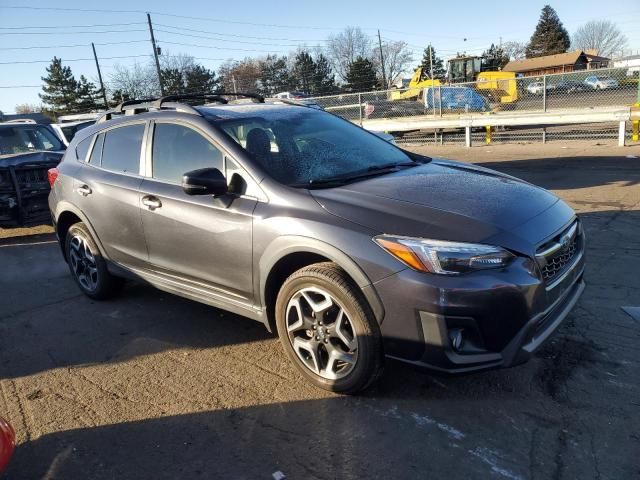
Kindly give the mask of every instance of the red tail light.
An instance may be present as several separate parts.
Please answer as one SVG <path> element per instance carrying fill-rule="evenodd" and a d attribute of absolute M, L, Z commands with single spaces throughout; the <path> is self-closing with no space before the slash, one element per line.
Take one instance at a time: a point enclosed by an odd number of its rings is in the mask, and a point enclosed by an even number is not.
<path fill-rule="evenodd" d="M 15 433 L 11 425 L 2 418 L 0 418 L 0 474 L 4 471 L 8 464 L 13 452 L 15 445 Z"/>
<path fill-rule="evenodd" d="M 52 168 L 48 170 L 48 181 L 50 185 L 52 188 L 54 184 L 57 179 L 59 174 L 59 170 L 56 168 Z"/>

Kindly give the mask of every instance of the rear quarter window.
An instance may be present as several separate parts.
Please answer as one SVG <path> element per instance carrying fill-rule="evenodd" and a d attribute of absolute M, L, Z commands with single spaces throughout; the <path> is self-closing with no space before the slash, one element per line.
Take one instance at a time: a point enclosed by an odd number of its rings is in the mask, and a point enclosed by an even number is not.
<path fill-rule="evenodd" d="M 87 160 L 87 156 L 89 148 L 91 144 L 91 140 L 93 139 L 93 136 L 90 136 L 77 144 L 75 151 L 77 160 L 81 161 L 83 162 Z"/>
<path fill-rule="evenodd" d="M 141 148 L 145 127 L 144 123 L 114 128 L 105 132 L 104 143 L 102 153 L 101 167 L 105 169 L 117 172 L 139 174 L 140 170 L 140 160 Z"/>

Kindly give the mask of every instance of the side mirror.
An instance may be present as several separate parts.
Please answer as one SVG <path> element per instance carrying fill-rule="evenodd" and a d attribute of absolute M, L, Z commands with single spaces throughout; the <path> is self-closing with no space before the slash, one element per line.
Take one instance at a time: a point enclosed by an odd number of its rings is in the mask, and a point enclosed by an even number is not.
<path fill-rule="evenodd" d="M 226 179 L 220 170 L 216 168 L 205 168 L 187 172 L 183 176 L 182 183 L 182 187 L 185 193 L 189 195 L 212 195 L 215 197 L 222 196 L 228 192 L 228 188 Z"/>

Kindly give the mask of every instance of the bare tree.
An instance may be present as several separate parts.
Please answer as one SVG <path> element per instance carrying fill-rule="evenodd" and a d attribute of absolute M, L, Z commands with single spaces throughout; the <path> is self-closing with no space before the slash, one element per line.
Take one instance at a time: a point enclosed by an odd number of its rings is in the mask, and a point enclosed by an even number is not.
<path fill-rule="evenodd" d="M 572 38 L 572 48 L 583 50 L 597 50 L 599 56 L 611 57 L 617 54 L 627 46 L 627 38 L 618 28 L 614 23 L 608 20 L 592 20 L 577 29 Z"/>
<path fill-rule="evenodd" d="M 159 85 L 156 71 L 151 63 L 145 64 L 135 63 L 133 66 L 129 67 L 118 64 L 115 65 L 114 72 L 110 77 L 110 91 L 115 91 L 130 98 L 143 98 L 157 96 L 159 93 Z"/>
<path fill-rule="evenodd" d="M 522 42 L 514 41 L 507 41 L 502 44 L 502 49 L 507 56 L 508 56 L 510 60 L 520 60 L 526 58 L 526 43 Z"/>
<path fill-rule="evenodd" d="M 26 114 L 42 112 L 43 111 L 43 107 L 42 105 L 23 103 L 25 104 L 20 104 L 15 106 L 15 110 L 16 114 Z"/>
<path fill-rule="evenodd" d="M 387 85 L 384 85 L 383 88 L 390 88 L 398 78 L 402 74 L 406 71 L 409 66 L 413 61 L 413 57 L 411 51 L 406 43 L 402 41 L 390 41 L 382 44 L 382 55 L 384 63 L 384 70 L 387 82 Z M 374 55 L 374 63 L 378 72 L 378 76 L 382 79 L 382 71 L 380 65 L 379 48 L 377 48 L 378 55 Z"/>
<path fill-rule="evenodd" d="M 241 61 L 235 61 L 229 60 L 222 64 L 218 69 L 218 74 L 224 91 L 235 92 L 246 92 L 251 93 L 259 91 L 259 84 L 262 74 L 262 60 L 248 57 Z"/>
<path fill-rule="evenodd" d="M 341 33 L 330 35 L 327 41 L 327 55 L 331 62 L 334 69 L 341 79 L 345 81 L 351 65 L 358 57 L 364 58 L 368 59 L 372 57 L 372 39 L 359 28 L 359 27 L 346 27 Z"/>

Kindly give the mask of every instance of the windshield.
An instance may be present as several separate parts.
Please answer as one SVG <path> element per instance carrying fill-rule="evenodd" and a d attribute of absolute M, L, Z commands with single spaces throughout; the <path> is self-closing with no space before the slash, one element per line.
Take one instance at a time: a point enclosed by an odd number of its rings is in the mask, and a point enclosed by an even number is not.
<path fill-rule="evenodd" d="M 399 164 L 413 164 L 413 160 L 401 150 L 384 140 L 346 121 L 325 112 L 304 108 L 293 108 L 289 107 L 276 110 L 266 110 L 254 116 L 224 121 L 215 123 L 237 142 L 276 180 L 287 185 L 295 186 L 316 185 L 337 177 L 344 180 L 369 172 L 377 171 L 383 173 L 382 167 L 392 167 Z"/>
<path fill-rule="evenodd" d="M 4 125 L 0 126 L 0 154 L 4 155 L 11 154 L 16 154 L 41 150 L 52 151 L 63 150 L 64 148 L 59 139 L 48 128 L 41 125 L 28 124 L 24 125 Z"/>

